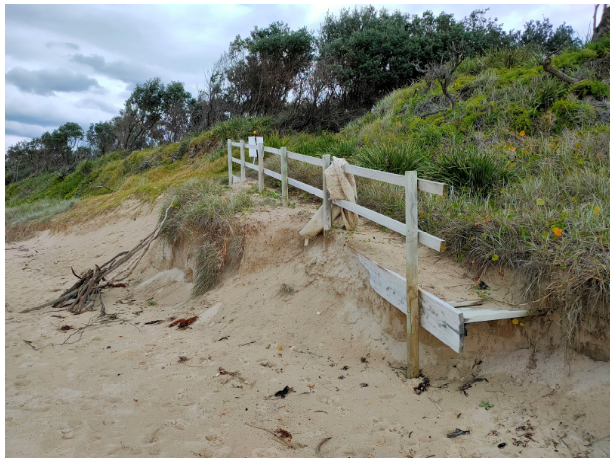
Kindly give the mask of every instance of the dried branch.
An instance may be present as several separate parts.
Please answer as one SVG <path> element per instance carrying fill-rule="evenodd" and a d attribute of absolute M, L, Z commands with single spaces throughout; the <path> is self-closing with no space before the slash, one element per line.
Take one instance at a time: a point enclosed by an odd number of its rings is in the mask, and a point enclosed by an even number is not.
<path fill-rule="evenodd" d="M 58 298 L 41 305 L 20 312 L 25 313 L 44 308 L 48 306 L 57 307 L 71 306 L 67 309 L 74 314 L 80 314 L 88 310 L 93 309 L 97 295 L 101 305 L 101 315 L 106 315 L 101 293 L 103 288 L 117 286 L 125 286 L 121 281 L 126 279 L 133 272 L 160 232 L 168 216 L 169 206 L 162 221 L 152 232 L 130 251 L 121 252 L 101 266 L 95 264 L 93 269 L 88 270 L 81 278 L 71 269 L 79 281 L 66 291 Z M 105 277 L 125 266 L 124 270 L 109 280 Z M 105 285 L 100 283 L 106 281 Z"/>
<path fill-rule="evenodd" d="M 555 68 L 551 64 L 551 58 L 548 56 L 540 63 L 544 70 L 545 71 L 562 80 L 570 84 L 574 84 L 580 81 L 579 79 L 576 79 L 569 76 Z"/>

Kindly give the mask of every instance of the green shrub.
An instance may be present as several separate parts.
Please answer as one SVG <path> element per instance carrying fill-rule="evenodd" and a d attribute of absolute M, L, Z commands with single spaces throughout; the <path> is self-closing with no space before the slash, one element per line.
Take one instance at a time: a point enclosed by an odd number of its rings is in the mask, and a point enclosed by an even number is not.
<path fill-rule="evenodd" d="M 512 104 L 508 109 L 507 113 L 508 113 L 511 123 L 511 128 L 517 132 L 524 131 L 529 134 L 531 133 L 534 128 L 533 120 L 531 116 L 531 112 L 528 108 L 518 104 Z"/>
<path fill-rule="evenodd" d="M 422 150 L 422 146 L 418 144 L 408 143 L 391 142 L 387 143 L 377 144 L 362 148 L 358 154 L 352 159 L 353 163 L 359 166 L 376 170 L 399 174 L 403 174 L 407 171 L 417 171 L 418 175 L 422 175 L 425 171 L 427 160 Z"/>
<path fill-rule="evenodd" d="M 209 131 L 214 138 L 226 142 L 227 138 L 237 142 L 242 139 L 247 140 L 249 136 L 253 136 L 255 131 L 257 136 L 266 136 L 273 132 L 275 124 L 274 117 L 262 117 L 234 118 L 219 123 Z"/>
<path fill-rule="evenodd" d="M 569 99 L 562 99 L 554 103 L 552 110 L 557 117 L 557 121 L 560 126 L 569 128 L 583 125 L 585 123 L 594 121 L 596 117 L 596 113 L 593 107 L 589 104 L 585 102 L 576 101 Z"/>
<path fill-rule="evenodd" d="M 586 44 L 585 48 L 593 51 L 596 53 L 598 58 L 602 58 L 610 54 L 610 35 L 603 35 L 599 40 Z"/>
<path fill-rule="evenodd" d="M 188 153 L 189 149 L 189 145 L 190 141 L 186 139 L 185 139 L 181 141 L 177 151 L 175 154 L 176 158 L 181 158 L 186 154 Z"/>
<path fill-rule="evenodd" d="M 444 153 L 434 161 L 430 171 L 430 178 L 436 181 L 444 182 L 464 191 L 467 191 L 474 195 L 486 196 L 490 195 L 492 191 L 497 190 L 516 178 L 516 174 L 511 165 L 506 160 L 487 153 L 478 153 L 474 146 L 467 145 L 465 146 L 456 146 L 449 152 Z"/>
<path fill-rule="evenodd" d="M 585 48 L 580 50 L 561 54 L 562 55 L 557 56 L 552 59 L 552 66 L 559 69 L 565 68 L 574 68 L 580 65 L 589 60 L 597 58 L 598 56 L 597 52 L 588 48 Z"/>
<path fill-rule="evenodd" d="M 484 65 L 482 64 L 481 57 L 477 56 L 473 57 L 466 57 L 458 67 L 456 71 L 462 74 L 476 75 L 480 73 L 484 69 Z"/>
<path fill-rule="evenodd" d="M 78 164 L 75 170 L 75 171 L 80 173 L 84 175 L 86 175 L 90 174 L 93 170 L 95 165 L 93 161 L 88 159 L 89 160 L 84 160 Z"/>
<path fill-rule="evenodd" d="M 610 86 L 605 84 L 600 81 L 596 80 L 583 80 L 577 83 L 576 83 L 571 86 L 570 91 L 578 97 L 581 98 L 588 96 L 593 96 L 597 98 L 609 98 L 610 90 Z"/>
<path fill-rule="evenodd" d="M 279 149 L 288 145 L 290 138 L 288 135 L 282 137 L 278 131 L 275 131 L 270 134 L 264 138 L 264 145 L 270 147 L 274 148 Z"/>

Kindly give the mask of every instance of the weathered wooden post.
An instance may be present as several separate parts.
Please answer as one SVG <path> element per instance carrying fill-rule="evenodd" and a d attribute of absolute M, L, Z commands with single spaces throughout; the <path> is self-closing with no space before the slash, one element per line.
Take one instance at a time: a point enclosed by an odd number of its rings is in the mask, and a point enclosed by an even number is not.
<path fill-rule="evenodd" d="M 241 182 L 242 182 L 246 181 L 245 164 L 245 144 L 244 140 L 240 140 L 240 151 L 241 169 L 240 178 Z"/>
<path fill-rule="evenodd" d="M 230 187 L 233 183 L 232 164 L 232 143 L 231 139 L 228 139 L 228 163 L 229 179 L 229 183 Z"/>
<path fill-rule="evenodd" d="M 264 147 L 263 143 L 257 143 L 258 166 L 258 178 L 259 192 L 262 192 L 264 188 Z"/>
<path fill-rule="evenodd" d="M 331 160 L 330 154 L 326 154 L 322 156 L 323 164 L 323 233 L 324 237 L 331 228 L 331 218 L 332 204 L 327 187 L 327 183 L 325 174 L 325 170 L 330 166 Z"/>
<path fill-rule="evenodd" d="M 281 167 L 281 177 L 282 203 L 283 207 L 288 207 L 288 192 L 287 171 L 288 173 L 287 164 L 287 150 L 285 146 L 280 149 Z"/>
<path fill-rule="evenodd" d="M 418 235 L 417 202 L 417 175 L 416 171 L 408 171 L 405 173 L 406 179 L 405 199 L 406 215 L 406 280 L 407 320 L 407 378 L 415 378 L 419 376 L 419 322 L 418 279 Z"/>

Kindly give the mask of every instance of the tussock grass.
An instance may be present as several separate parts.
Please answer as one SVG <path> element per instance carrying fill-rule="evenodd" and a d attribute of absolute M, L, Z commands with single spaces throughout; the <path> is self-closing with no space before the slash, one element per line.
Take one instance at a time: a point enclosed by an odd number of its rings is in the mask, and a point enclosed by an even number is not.
<path fill-rule="evenodd" d="M 25 239 L 30 236 L 33 232 L 48 228 L 50 220 L 55 216 L 71 209 L 78 201 L 78 199 L 66 200 L 41 199 L 35 202 L 5 209 L 5 241 L 16 241 Z"/>
<path fill-rule="evenodd" d="M 403 174 L 407 171 L 417 171 L 420 177 L 425 175 L 427 164 L 427 160 L 420 144 L 404 143 L 393 142 L 378 144 L 363 148 L 358 155 L 352 158 L 352 162 L 357 165 L 362 167 L 399 174 Z"/>
<path fill-rule="evenodd" d="M 65 212 L 75 205 L 79 201 L 78 199 L 66 200 L 42 199 L 29 204 L 22 204 L 16 207 L 8 208 L 5 209 L 5 221 L 12 224 L 25 223 L 35 221 L 39 222 L 43 221 L 47 221 L 57 214 Z"/>
<path fill-rule="evenodd" d="M 214 181 L 194 178 L 187 181 L 169 192 L 166 198 L 167 202 L 161 211 L 161 220 L 168 205 L 172 206 L 167 219 L 161 231 L 161 235 L 172 246 L 183 240 L 195 246 L 190 254 L 195 263 L 193 295 L 197 296 L 206 292 L 216 285 L 225 266 L 236 264 L 242 259 L 243 251 L 245 225 L 233 216 L 251 207 L 251 199 L 247 192 L 232 193 Z"/>

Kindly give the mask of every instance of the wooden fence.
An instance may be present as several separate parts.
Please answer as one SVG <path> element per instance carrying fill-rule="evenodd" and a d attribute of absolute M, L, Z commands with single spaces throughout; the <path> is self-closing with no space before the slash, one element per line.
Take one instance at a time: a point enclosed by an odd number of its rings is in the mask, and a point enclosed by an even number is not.
<path fill-rule="evenodd" d="M 419 179 L 413 170 L 400 175 L 368 169 L 352 165 L 344 165 L 345 173 L 405 187 L 406 224 L 354 203 L 342 200 L 329 200 L 325 172 L 330 164 L 330 155 L 326 154 L 320 159 L 288 151 L 285 147 L 279 149 L 267 147 L 262 144 L 250 145 L 242 141 L 238 143 L 228 139 L 229 184 L 246 181 L 246 167 L 257 171 L 259 192 L 264 189 L 264 175 L 280 180 L 282 185 L 282 205 L 288 207 L 288 185 L 293 186 L 323 199 L 324 235 L 331 229 L 331 206 L 334 204 L 406 236 L 406 280 L 358 253 L 355 254 L 369 272 L 371 285 L 384 298 L 407 315 L 407 378 L 419 377 L 419 324 L 457 352 L 461 352 L 464 344 L 464 319 L 462 313 L 449 304 L 418 288 L 418 242 L 439 252 L 445 251 L 445 241 L 418 229 L 417 208 L 417 190 L 438 195 L 448 195 L 448 186 L 442 183 Z M 319 189 L 288 177 L 287 172 L 288 158 L 321 167 L 323 171 L 323 190 Z M 265 169 L 263 164 L 265 151 L 280 157 L 280 173 Z M 246 162 L 245 152 L 246 148 L 258 150 L 258 165 Z M 232 163 L 240 164 L 240 177 L 233 176 Z M 232 156 L 232 147 L 240 148 L 240 160 Z M 421 305 L 421 320 L 419 310 Z"/>

